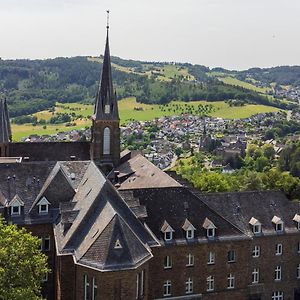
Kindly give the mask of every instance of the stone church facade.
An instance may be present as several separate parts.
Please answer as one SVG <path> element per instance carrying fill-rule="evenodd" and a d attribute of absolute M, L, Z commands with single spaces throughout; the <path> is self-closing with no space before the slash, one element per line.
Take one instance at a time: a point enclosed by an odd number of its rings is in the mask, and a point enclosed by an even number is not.
<path fill-rule="evenodd" d="M 298 202 L 291 202 L 279 191 L 206 194 L 177 181 L 170 175 L 160 170 L 141 155 L 132 156 L 120 152 L 120 134 L 118 105 L 112 82 L 108 35 L 107 36 L 102 74 L 97 94 L 92 129 L 92 138 L 91 142 L 65 143 L 13 143 L 6 101 L 0 101 L 0 213 L 6 220 L 25 227 L 41 240 L 41 249 L 48 257 L 49 265 L 52 271 L 43 281 L 43 296 L 48 300 L 166 299 L 237 299 L 265 300 L 300 299 L 300 206 Z"/>

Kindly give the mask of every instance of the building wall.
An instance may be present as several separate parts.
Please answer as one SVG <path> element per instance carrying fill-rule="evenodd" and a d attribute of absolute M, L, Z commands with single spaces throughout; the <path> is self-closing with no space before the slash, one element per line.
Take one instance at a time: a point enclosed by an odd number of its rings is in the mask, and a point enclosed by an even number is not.
<path fill-rule="evenodd" d="M 151 278 L 149 278 L 148 267 L 147 263 L 142 266 L 138 268 L 133 270 L 119 271 L 101 272 L 82 266 L 76 265 L 76 296 L 75 300 L 80 300 L 84 299 L 84 275 L 87 275 L 90 285 L 90 289 L 92 286 L 92 278 L 94 277 L 97 283 L 97 300 L 120 300 L 126 299 L 131 300 L 136 299 L 141 299 L 145 300 L 150 299 L 148 296 L 148 291 L 149 279 L 151 283 Z M 136 294 L 137 288 L 137 275 L 140 271 L 144 270 L 145 277 L 144 288 L 144 296 L 139 297 L 137 298 Z M 62 300 L 66 300 L 63 297 Z"/>

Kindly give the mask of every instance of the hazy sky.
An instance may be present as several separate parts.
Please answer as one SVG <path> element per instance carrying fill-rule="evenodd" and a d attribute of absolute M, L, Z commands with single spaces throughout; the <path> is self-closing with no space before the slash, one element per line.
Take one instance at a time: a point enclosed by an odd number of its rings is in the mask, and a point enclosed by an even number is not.
<path fill-rule="evenodd" d="M 110 36 L 111 54 L 125 58 L 153 61 L 172 61 L 196 63 L 212 67 L 219 66 L 231 69 L 241 69 L 258 66 L 262 67 L 282 65 L 300 65 L 300 0 L 109 0 L 0 0 L 0 58 L 42 58 L 62 56 L 97 55 L 103 53 L 105 39 L 106 9 L 110 9 Z"/>

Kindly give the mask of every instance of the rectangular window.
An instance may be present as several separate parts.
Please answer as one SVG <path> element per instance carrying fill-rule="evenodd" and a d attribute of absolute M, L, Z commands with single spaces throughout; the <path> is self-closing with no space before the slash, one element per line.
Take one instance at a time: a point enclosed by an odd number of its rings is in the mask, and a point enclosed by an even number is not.
<path fill-rule="evenodd" d="M 144 270 L 142 270 L 142 271 L 138 273 L 136 279 L 137 277 L 136 286 L 136 299 L 138 299 L 144 295 Z"/>
<path fill-rule="evenodd" d="M 254 268 L 252 272 L 252 284 L 255 284 L 259 282 L 259 270 L 258 268 Z"/>
<path fill-rule="evenodd" d="M 194 264 L 194 255 L 193 255 L 189 253 L 187 256 L 187 261 L 186 266 L 193 266 Z"/>
<path fill-rule="evenodd" d="M 215 263 L 215 253 L 213 252 L 209 252 L 208 257 L 207 265 L 208 263 L 210 265 Z"/>
<path fill-rule="evenodd" d="M 281 266 L 276 266 L 275 271 L 275 275 L 274 277 L 275 281 L 280 281 L 282 277 L 282 271 Z"/>
<path fill-rule="evenodd" d="M 42 249 L 44 251 L 50 251 L 50 237 L 48 236 L 49 237 L 45 237 L 42 239 L 43 243 L 42 246 L 43 244 Z"/>
<path fill-rule="evenodd" d="M 164 233 L 165 241 L 169 241 L 172 240 L 172 232 L 170 231 L 168 231 Z"/>
<path fill-rule="evenodd" d="M 300 264 L 298 264 L 297 267 L 297 274 L 296 272 L 297 279 L 300 279 Z"/>
<path fill-rule="evenodd" d="M 164 261 L 164 269 L 168 269 L 172 268 L 172 260 L 170 256 L 165 256 Z"/>
<path fill-rule="evenodd" d="M 20 205 L 15 205 L 11 207 L 11 214 L 14 215 L 20 215 L 21 209 Z"/>
<path fill-rule="evenodd" d="M 207 231 L 207 237 L 211 238 L 215 236 L 215 228 L 208 228 Z"/>
<path fill-rule="evenodd" d="M 190 294 L 193 293 L 193 280 L 191 278 L 187 278 L 189 279 L 186 281 L 186 294 Z"/>
<path fill-rule="evenodd" d="M 235 276 L 234 278 L 233 274 L 229 274 L 227 280 L 228 284 L 227 288 L 229 289 L 233 289 L 235 286 Z"/>
<path fill-rule="evenodd" d="M 282 255 L 283 251 L 283 247 L 282 244 L 278 243 L 280 244 L 276 244 L 275 253 L 277 256 Z"/>
<path fill-rule="evenodd" d="M 255 245 L 252 251 L 252 257 L 256 258 L 260 256 L 260 246 L 256 245 Z"/>
<path fill-rule="evenodd" d="M 284 293 L 280 291 L 276 291 L 272 293 L 272 300 L 284 300 L 283 294 Z"/>
<path fill-rule="evenodd" d="M 297 245 L 297 252 L 300 253 L 300 242 L 298 242 Z"/>
<path fill-rule="evenodd" d="M 208 277 L 207 278 L 207 291 L 214 291 L 214 276 L 210 276 Z"/>
<path fill-rule="evenodd" d="M 275 230 L 278 232 L 282 232 L 283 230 L 283 223 L 279 223 L 275 225 Z"/>
<path fill-rule="evenodd" d="M 96 279 L 97 278 L 93 277 L 92 282 L 92 300 L 97 300 L 97 284 Z"/>
<path fill-rule="evenodd" d="M 168 280 L 164 282 L 163 289 L 163 296 L 170 296 L 171 294 L 171 282 L 172 281 Z"/>
<path fill-rule="evenodd" d="M 88 276 L 86 275 L 84 275 L 84 300 L 90 300 L 90 287 L 88 279 Z"/>
<path fill-rule="evenodd" d="M 235 252 L 234 250 L 230 250 L 229 252 L 228 250 L 228 262 L 231 263 L 236 261 L 236 257 Z"/>
<path fill-rule="evenodd" d="M 189 229 L 189 230 L 186 231 L 186 238 L 189 239 L 193 239 L 194 237 L 194 230 Z"/>
<path fill-rule="evenodd" d="M 253 226 L 253 230 L 254 234 L 258 234 L 261 233 L 261 225 L 257 225 L 259 224 Z"/>

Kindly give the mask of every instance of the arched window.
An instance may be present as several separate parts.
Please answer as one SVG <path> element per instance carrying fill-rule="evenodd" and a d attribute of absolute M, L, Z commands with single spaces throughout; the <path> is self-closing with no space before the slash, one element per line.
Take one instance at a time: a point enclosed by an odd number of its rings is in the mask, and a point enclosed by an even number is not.
<path fill-rule="evenodd" d="M 106 127 L 104 130 L 103 139 L 103 154 L 105 155 L 110 154 L 110 128 Z"/>

